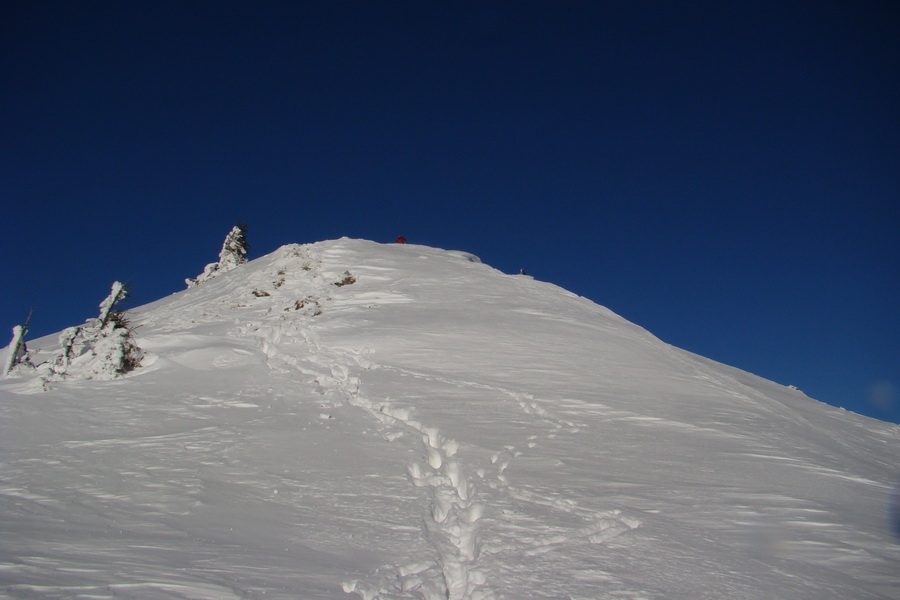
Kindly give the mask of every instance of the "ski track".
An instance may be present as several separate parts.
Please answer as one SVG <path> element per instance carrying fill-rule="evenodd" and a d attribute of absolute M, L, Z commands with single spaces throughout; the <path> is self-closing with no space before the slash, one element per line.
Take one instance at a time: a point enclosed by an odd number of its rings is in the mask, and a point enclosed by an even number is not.
<path fill-rule="evenodd" d="M 528 416 L 549 427 L 551 438 L 562 430 L 577 434 L 580 426 L 573 421 L 552 417 L 534 396 L 505 388 L 380 365 L 362 357 L 364 351 L 325 347 L 313 329 L 312 320 L 331 299 L 329 280 L 318 271 L 322 260 L 306 251 L 302 257 L 311 293 L 293 305 L 296 310 L 277 327 L 264 326 L 262 322 L 245 322 L 234 330 L 237 337 L 255 334 L 270 369 L 314 379 L 324 399 L 334 406 L 345 404 L 363 410 L 383 427 L 382 436 L 389 443 L 410 432 L 421 439 L 422 459 L 406 466 L 411 485 L 425 492 L 429 506 L 424 517 L 423 533 L 437 554 L 435 558 L 377 571 L 369 581 L 344 581 L 341 586 L 346 593 L 354 593 L 364 600 L 413 597 L 429 600 L 492 600 L 496 597 L 489 576 L 508 555 L 536 556 L 575 543 L 601 544 L 641 525 L 639 521 L 615 511 L 598 512 L 579 507 L 573 500 L 548 497 L 512 485 L 505 473 L 511 462 L 524 453 L 511 444 L 492 453 L 489 461 L 495 476 L 487 479 L 487 467 L 475 469 L 474 476 L 458 455 L 460 443 L 443 436 L 439 429 L 416 420 L 413 408 L 397 406 L 387 399 L 370 399 L 361 389 L 359 377 L 353 373 L 382 369 L 456 386 L 502 394 Z M 577 525 L 539 527 L 543 534 L 522 540 L 523 526 L 517 521 L 540 518 L 515 507 L 522 504 L 563 513 L 559 522 L 568 521 Z M 478 487 L 481 483 L 500 495 L 505 506 L 489 507 L 479 498 Z M 497 539 L 484 541 L 480 534 L 484 513 L 489 513 Z M 522 445 L 529 450 L 537 445 L 538 435 L 529 435 Z"/>

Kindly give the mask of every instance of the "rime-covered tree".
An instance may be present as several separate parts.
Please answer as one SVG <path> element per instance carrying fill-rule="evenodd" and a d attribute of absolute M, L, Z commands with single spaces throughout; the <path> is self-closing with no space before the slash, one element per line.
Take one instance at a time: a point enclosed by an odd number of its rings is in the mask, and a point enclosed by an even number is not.
<path fill-rule="evenodd" d="M 25 331 L 22 326 L 17 325 L 13 327 L 13 338 L 8 348 L 8 352 L 3 370 L 3 375 L 8 375 L 16 365 L 26 359 L 27 355 L 27 349 L 25 345 L 24 338 Z"/>
<path fill-rule="evenodd" d="M 85 373 L 86 378 L 93 379 L 110 379 L 126 374 L 139 366 L 144 354 L 134 341 L 131 328 L 122 311 L 116 311 L 111 313 L 106 325 L 101 328 L 92 348 L 95 358 Z"/>
<path fill-rule="evenodd" d="M 123 312 L 114 307 L 128 295 L 127 287 L 121 282 L 114 282 L 109 295 L 100 304 L 100 314 L 98 318 L 88 320 L 83 326 L 71 327 L 62 332 L 59 339 L 60 351 L 47 367 L 49 372 L 44 376 L 45 382 L 64 378 L 85 379 L 111 379 L 127 373 L 140 365 L 143 354 L 133 339 L 130 326 Z"/>
<path fill-rule="evenodd" d="M 110 316 L 116 304 L 125 298 L 129 294 L 124 283 L 116 281 L 112 285 L 111 291 L 109 295 L 100 305 L 100 310 L 99 320 L 101 329 L 106 326 L 110 319 Z"/>
<path fill-rule="evenodd" d="M 185 280 L 188 287 L 193 287 L 220 274 L 247 262 L 246 256 L 249 250 L 249 245 L 246 238 L 247 228 L 246 224 L 238 224 L 227 234 L 225 239 L 217 262 L 207 264 L 202 273 L 195 278 L 190 278 Z"/>
<path fill-rule="evenodd" d="M 32 308 L 27 315 L 24 325 L 17 325 L 13 327 L 13 337 L 9 346 L 2 374 L 7 376 L 17 364 L 25 364 L 31 366 L 28 357 L 28 350 L 24 339 L 27 332 L 30 319 L 34 309 Z"/>
<path fill-rule="evenodd" d="M 219 256 L 219 270 L 228 270 L 248 261 L 246 257 L 249 250 L 249 244 L 246 238 L 247 230 L 247 226 L 243 224 L 238 224 L 228 233 L 224 241 L 222 249 Z"/>

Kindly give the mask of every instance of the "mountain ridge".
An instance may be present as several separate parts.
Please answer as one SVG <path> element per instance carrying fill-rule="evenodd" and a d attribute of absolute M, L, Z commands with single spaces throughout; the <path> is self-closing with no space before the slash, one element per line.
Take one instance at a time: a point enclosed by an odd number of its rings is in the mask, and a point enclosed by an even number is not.
<path fill-rule="evenodd" d="M 555 598 L 897 598 L 896 465 L 900 463 L 900 428 L 826 406 L 792 389 L 670 346 L 605 308 L 548 283 L 496 271 L 466 252 L 344 239 L 287 246 L 196 286 L 129 311 L 137 341 L 147 353 L 145 366 L 114 382 L 62 381 L 39 393 L 23 375 L 0 382 L 4 515 L 0 591 L 16 596 L 210 598 Z M 52 353 L 53 339 L 30 341 L 38 358 Z"/>

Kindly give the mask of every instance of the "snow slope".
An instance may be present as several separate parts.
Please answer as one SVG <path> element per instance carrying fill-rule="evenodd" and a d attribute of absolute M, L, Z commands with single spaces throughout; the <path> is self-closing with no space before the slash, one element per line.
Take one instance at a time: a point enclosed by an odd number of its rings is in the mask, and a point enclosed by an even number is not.
<path fill-rule="evenodd" d="M 848 599 L 900 598 L 900 510 L 897 506 L 900 427 L 828 407 L 797 391 L 672 347 L 602 307 L 547 283 L 496 271 L 466 253 L 343 239 L 308 245 L 289 245 L 191 289 L 130 311 L 146 366 L 119 380 L 54 382 L 45 392 L 34 375 L 20 370 L 0 383 L 0 598 L 266 599 L 375 598 L 474 599 Z M 46 338 L 29 341 L 35 363 L 50 358 L 57 340 Z"/>

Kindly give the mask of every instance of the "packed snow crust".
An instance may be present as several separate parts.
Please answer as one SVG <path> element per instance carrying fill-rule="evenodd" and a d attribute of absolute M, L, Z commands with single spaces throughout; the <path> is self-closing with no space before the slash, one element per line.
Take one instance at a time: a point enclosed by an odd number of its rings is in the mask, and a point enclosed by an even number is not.
<path fill-rule="evenodd" d="M 144 355 L 143 367 L 116 381 L 53 381 L 49 390 L 25 367 L 0 380 L 0 598 L 293 599 L 758 599 L 789 598 L 795 600 L 900 598 L 900 516 L 896 487 L 900 465 L 900 427 L 825 406 L 800 392 L 674 348 L 602 307 L 545 282 L 498 272 L 467 253 L 348 239 L 289 246 L 127 314 Z M 28 342 L 34 365 L 59 352 L 57 335 Z"/>

